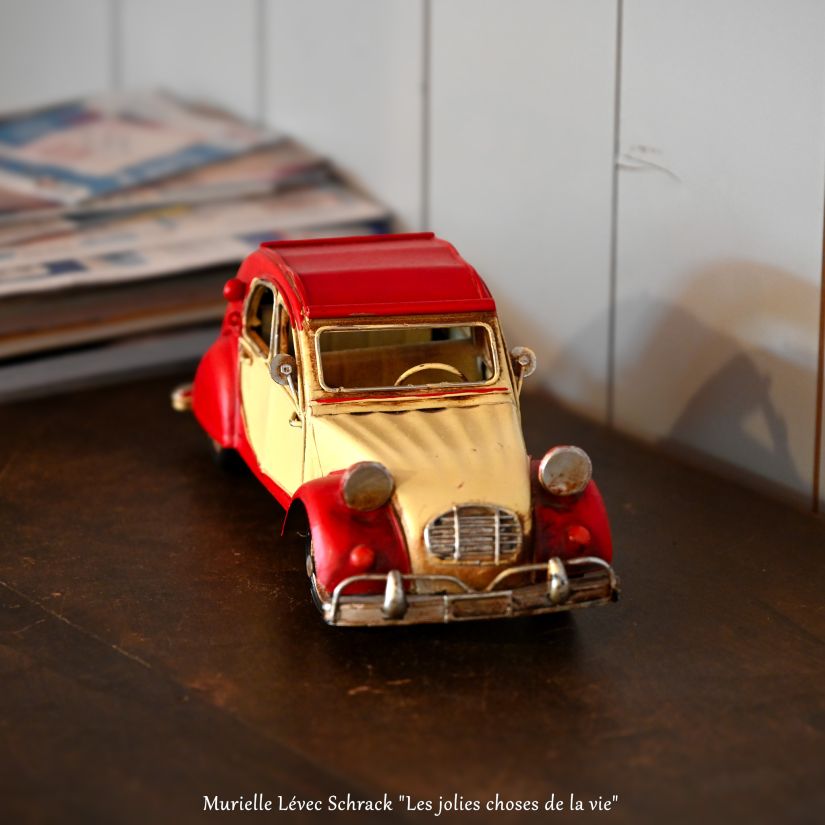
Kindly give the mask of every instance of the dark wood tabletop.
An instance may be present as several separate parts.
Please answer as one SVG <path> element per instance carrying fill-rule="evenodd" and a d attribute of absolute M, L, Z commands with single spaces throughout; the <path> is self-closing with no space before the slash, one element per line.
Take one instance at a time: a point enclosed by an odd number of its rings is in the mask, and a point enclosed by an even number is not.
<path fill-rule="evenodd" d="M 228 475 L 213 465 L 195 421 L 168 408 L 173 376 L 0 407 L 0 822 L 191 822 L 203 817 L 204 796 L 326 799 L 330 796 L 395 800 L 393 814 L 358 821 L 442 822 L 431 814 L 399 811 L 399 794 L 419 800 L 534 800 L 616 800 L 608 813 L 469 814 L 473 822 L 544 821 L 549 817 L 606 822 L 825 822 L 825 525 L 823 521 L 666 457 L 571 415 L 538 394 L 524 397 L 527 444 L 536 455 L 554 443 L 578 443 L 590 452 L 612 518 L 623 597 L 618 604 L 577 613 L 498 622 L 383 629 L 329 628 L 310 601 L 301 545 L 278 538 L 282 509 L 248 473 Z M 285 822 L 302 817 L 273 811 Z"/>

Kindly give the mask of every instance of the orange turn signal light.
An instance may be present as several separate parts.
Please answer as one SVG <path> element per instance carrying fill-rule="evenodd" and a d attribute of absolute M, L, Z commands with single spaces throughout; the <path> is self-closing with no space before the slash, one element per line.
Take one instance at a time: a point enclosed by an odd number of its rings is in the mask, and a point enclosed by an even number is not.
<path fill-rule="evenodd" d="M 369 546 L 361 544 L 356 546 L 350 551 L 349 560 L 352 567 L 362 571 L 369 569 L 373 566 L 375 559 L 375 553 Z"/>
<path fill-rule="evenodd" d="M 591 533 L 587 528 L 581 525 L 572 525 L 565 531 L 565 540 L 568 550 L 576 552 L 589 546 L 591 542 Z"/>

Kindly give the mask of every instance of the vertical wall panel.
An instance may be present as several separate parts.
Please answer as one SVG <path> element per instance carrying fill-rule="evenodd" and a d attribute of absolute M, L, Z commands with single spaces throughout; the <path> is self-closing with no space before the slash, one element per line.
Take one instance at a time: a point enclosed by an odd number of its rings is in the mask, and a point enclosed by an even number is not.
<path fill-rule="evenodd" d="M 159 86 L 223 106 L 234 112 L 254 118 L 258 116 L 258 55 L 257 6 L 254 0 L 122 0 L 121 27 L 123 84 L 128 87 L 144 88 Z"/>
<path fill-rule="evenodd" d="M 809 0 L 730 0 L 722 4 L 706 0 L 625 0 L 624 4 L 617 291 L 616 425 L 644 437 L 683 446 L 809 497 L 812 479 L 815 408 L 815 383 L 825 167 L 825 4 Z"/>
<path fill-rule="evenodd" d="M 267 75 L 267 117 L 271 124 L 296 134 L 317 149 L 330 155 L 343 170 L 395 209 L 407 228 L 416 228 L 421 218 L 421 145 L 422 0 L 339 0 L 333 4 L 322 0 L 269 0 L 267 7 L 268 70 Z"/>
<path fill-rule="evenodd" d="M 510 345 L 527 344 L 537 349 L 540 370 L 536 377 L 568 403 L 597 417 L 604 416 L 606 391 L 616 26 L 615 2 L 560 0 L 445 0 L 433 4 L 431 123 L 432 127 L 431 208 L 433 228 L 451 240 L 486 278 L 497 299 Z"/>
<path fill-rule="evenodd" d="M 33 106 L 81 96 L 108 88 L 110 83 L 110 9 L 108 0 L 66 0 L 56 3 L 51 0 L 0 0 L 0 110 Z"/>
<path fill-rule="evenodd" d="M 819 453 L 814 457 L 817 464 L 815 471 L 817 475 L 814 486 L 813 505 L 814 511 L 825 515 L 825 447 L 822 446 L 825 439 L 825 381 L 822 387 L 822 394 L 819 398 L 819 407 L 817 411 L 818 419 L 816 423 L 818 429 L 815 447 Z M 825 295 L 821 295 L 820 316 L 821 329 L 820 334 L 820 359 L 825 359 L 825 352 L 821 351 L 825 343 L 825 299 Z M 823 273 L 821 289 L 825 290 L 825 246 L 823 252 Z"/>

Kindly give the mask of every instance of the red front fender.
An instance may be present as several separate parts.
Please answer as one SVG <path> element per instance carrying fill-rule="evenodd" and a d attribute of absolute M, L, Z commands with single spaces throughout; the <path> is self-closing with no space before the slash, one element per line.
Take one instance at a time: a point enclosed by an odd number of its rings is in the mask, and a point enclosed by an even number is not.
<path fill-rule="evenodd" d="M 312 536 L 316 580 L 321 590 L 330 594 L 339 583 L 350 576 L 366 573 L 382 573 L 397 569 L 402 573 L 410 573 L 410 562 L 401 527 L 390 503 L 370 512 L 355 511 L 346 506 L 340 493 L 342 471 L 338 471 L 306 483 L 296 491 L 284 521 L 286 525 L 302 505 L 305 510 Z M 347 594 L 381 592 L 381 582 L 360 582 L 346 589 Z M 367 569 L 358 565 L 358 553 L 352 554 L 353 549 L 361 545 L 368 547 L 374 555 L 374 563 Z"/>
<path fill-rule="evenodd" d="M 536 561 L 544 561 L 555 556 L 565 559 L 580 556 L 596 556 L 610 563 L 612 559 L 612 540 L 606 508 L 597 486 L 592 480 L 581 494 L 564 498 L 550 495 L 538 481 L 538 459 L 530 462 L 533 493 L 534 537 L 534 557 Z M 580 539 L 588 537 L 588 542 L 584 545 Z M 585 528 L 585 533 L 577 528 Z"/>
<path fill-rule="evenodd" d="M 196 418 L 207 434 L 225 447 L 236 447 L 236 430 L 238 395 L 238 351 L 237 336 L 231 331 L 224 331 L 206 353 L 198 366 L 193 385 L 193 412 Z"/>

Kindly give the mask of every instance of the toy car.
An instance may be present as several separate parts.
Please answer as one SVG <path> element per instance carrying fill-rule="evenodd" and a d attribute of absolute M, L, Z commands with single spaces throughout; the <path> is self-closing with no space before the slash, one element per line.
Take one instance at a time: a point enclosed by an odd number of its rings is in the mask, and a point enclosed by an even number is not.
<path fill-rule="evenodd" d="M 520 424 L 519 395 L 523 379 L 535 369 L 535 355 L 527 348 L 506 349 L 494 301 L 481 278 L 450 244 L 428 233 L 264 243 L 224 286 L 227 307 L 220 336 L 203 357 L 193 383 L 172 393 L 176 409 L 192 409 L 220 458 L 234 450 L 287 510 L 283 529 L 295 527 L 306 535 L 306 563 L 312 595 L 325 620 L 332 625 L 379 625 L 514 617 L 606 603 L 618 597 L 618 582 L 611 566 L 611 536 L 603 502 L 591 475 L 591 460 L 579 447 L 555 446 L 536 461 L 528 458 Z"/>

